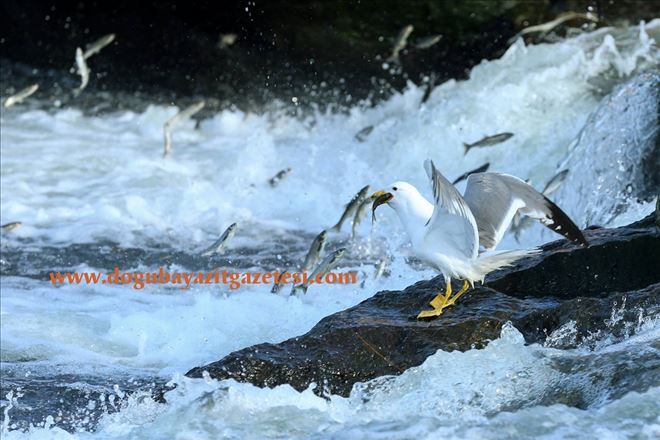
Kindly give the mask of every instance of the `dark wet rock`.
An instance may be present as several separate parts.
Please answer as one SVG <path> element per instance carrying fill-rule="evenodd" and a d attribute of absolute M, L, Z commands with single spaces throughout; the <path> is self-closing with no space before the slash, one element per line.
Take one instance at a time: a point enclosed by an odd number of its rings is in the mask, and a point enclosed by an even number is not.
<path fill-rule="evenodd" d="M 574 146 L 562 163 L 564 168 L 569 169 L 565 182 L 553 197 L 564 205 L 581 206 L 582 218 L 577 218 L 578 224 L 609 224 L 628 209 L 630 205 L 642 200 L 651 201 L 657 196 L 660 182 L 660 126 L 657 121 L 660 110 L 660 70 L 655 69 L 640 73 L 613 89 L 590 116 L 577 138 Z"/>
<path fill-rule="evenodd" d="M 419 282 L 402 291 L 382 291 L 356 306 L 325 318 L 306 334 L 277 344 L 261 344 L 232 353 L 221 360 L 189 371 L 187 376 L 200 378 L 205 370 L 216 379 L 231 378 L 264 387 L 288 384 L 299 390 L 306 389 L 312 382 L 317 384 L 316 392 L 348 395 L 353 385 L 384 375 L 399 374 L 406 369 L 420 364 L 439 349 L 449 351 L 482 347 L 499 336 L 502 326 L 510 320 L 530 344 L 544 342 L 552 332 L 574 320 L 577 333 L 568 345 L 577 343 L 595 333 L 606 330 L 616 333 L 616 324 L 635 321 L 639 310 L 657 310 L 660 305 L 660 232 L 653 215 L 643 220 L 623 228 L 590 230 L 584 233 L 592 246 L 581 248 L 562 240 L 547 244 L 538 256 L 520 262 L 517 266 L 490 274 L 483 285 L 466 294 L 455 307 L 449 309 L 438 320 L 423 322 L 415 319 L 416 314 L 423 309 L 436 293 L 444 289 L 442 277 Z M 625 297 L 626 305 L 618 319 L 612 319 L 612 311 L 621 307 Z"/>

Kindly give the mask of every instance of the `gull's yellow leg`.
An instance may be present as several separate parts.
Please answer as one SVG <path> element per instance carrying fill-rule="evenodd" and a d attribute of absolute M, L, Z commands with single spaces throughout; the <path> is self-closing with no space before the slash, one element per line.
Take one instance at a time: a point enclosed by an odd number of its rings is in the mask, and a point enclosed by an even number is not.
<path fill-rule="evenodd" d="M 444 295 L 440 294 L 436 295 L 430 303 L 430 304 L 434 309 L 441 308 L 451 296 L 452 292 L 452 290 L 451 281 L 446 284 L 446 289 Z"/>
<path fill-rule="evenodd" d="M 436 317 L 439 316 L 444 308 L 447 301 L 452 295 L 452 290 L 451 281 L 446 282 L 446 289 L 444 294 L 439 294 L 434 297 L 430 303 L 434 310 L 424 310 L 418 314 L 417 319 Z"/>
<path fill-rule="evenodd" d="M 463 285 L 459 291 L 451 298 L 451 285 L 449 282 L 445 295 L 438 295 L 430 302 L 433 307 L 433 310 L 426 310 L 419 313 L 416 319 L 428 318 L 440 316 L 445 308 L 455 304 L 456 301 L 468 290 L 470 286 L 469 282 L 465 280 Z"/>
<path fill-rule="evenodd" d="M 457 300 L 469 289 L 470 285 L 468 281 L 464 279 L 464 283 L 460 290 L 451 298 L 446 301 L 443 305 L 443 308 L 447 307 L 451 305 L 455 304 L 456 300 Z"/>

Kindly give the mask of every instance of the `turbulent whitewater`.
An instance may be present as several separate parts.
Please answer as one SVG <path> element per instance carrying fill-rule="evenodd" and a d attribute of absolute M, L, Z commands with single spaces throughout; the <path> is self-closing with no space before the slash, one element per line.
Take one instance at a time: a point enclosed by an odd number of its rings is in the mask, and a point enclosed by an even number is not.
<path fill-rule="evenodd" d="M 660 20 L 623 29 L 602 29 L 557 43 L 526 46 L 519 40 L 499 59 L 479 63 L 466 81 L 449 81 L 437 87 L 420 107 L 424 89 L 413 86 L 375 106 L 297 116 L 275 110 L 259 114 L 228 109 L 200 122 L 186 121 L 173 133 L 171 157 L 163 159 L 163 124 L 179 110 L 174 107 L 150 107 L 145 111 L 90 116 L 75 108 L 46 110 L 2 109 L 0 223 L 23 222 L 22 228 L 2 236 L 0 325 L 2 373 L 2 438 L 242 438 L 285 437 L 386 438 L 546 436 L 550 438 L 598 438 L 619 433 L 651 438 L 660 435 L 660 383 L 651 384 L 646 391 L 614 395 L 589 380 L 601 368 L 634 361 L 640 352 L 657 357 L 660 332 L 654 311 L 641 310 L 628 338 L 595 335 L 593 345 L 572 347 L 551 343 L 565 334 L 553 334 L 545 346 L 526 346 L 518 330 L 509 326 L 484 349 L 437 354 L 400 376 L 357 385 L 350 397 L 318 397 L 310 390 L 300 393 L 287 386 L 267 390 L 231 381 L 195 380 L 181 377 L 188 370 L 255 343 L 280 341 L 306 332 L 323 317 L 356 304 L 380 290 L 400 289 L 436 274 L 416 263 L 395 215 L 382 213 L 373 228 L 364 220 L 352 242 L 349 229 L 329 236 L 329 251 L 347 245 L 349 255 L 340 265 L 341 270 L 357 270 L 364 283 L 352 286 L 313 286 L 302 298 L 270 294 L 270 286 L 245 286 L 235 292 L 219 286 L 199 286 L 186 290 L 156 285 L 140 291 L 114 286 L 52 286 L 45 276 L 49 270 L 110 270 L 115 261 L 124 270 L 147 270 L 159 267 L 148 255 L 198 255 L 233 222 L 239 230 L 217 265 L 245 270 L 296 269 L 315 235 L 337 222 L 345 204 L 364 184 L 378 187 L 400 178 L 431 194 L 421 162 L 430 157 L 450 180 L 488 161 L 491 169 L 529 179 L 539 190 L 559 169 L 570 168 L 568 181 L 552 198 L 580 225 L 620 226 L 652 212 L 654 199 L 623 189 L 600 195 L 586 190 L 585 181 L 621 180 L 618 168 L 591 165 L 595 156 L 615 153 L 584 143 L 602 127 L 588 128 L 604 98 L 636 73 L 659 69 Z M 520 244 L 507 235 L 500 249 L 530 247 L 558 238 L 537 225 L 522 233 Z M 516 134 L 506 143 L 464 153 L 463 144 L 500 131 Z M 622 124 L 645 117 L 652 104 L 631 109 L 630 118 L 608 121 L 611 134 L 628 128 Z M 162 405 L 151 400 L 149 390 L 170 380 L 178 385 Z M 559 395 L 579 390 L 589 397 L 580 408 L 564 405 Z M 598 358 L 585 372 L 558 368 L 563 361 Z M 389 276 L 372 278 L 380 259 L 387 258 Z M 292 169 L 274 189 L 267 181 L 286 167 Z M 354 135 L 369 125 L 375 126 L 362 143 Z M 186 258 L 172 269 L 186 270 Z"/>

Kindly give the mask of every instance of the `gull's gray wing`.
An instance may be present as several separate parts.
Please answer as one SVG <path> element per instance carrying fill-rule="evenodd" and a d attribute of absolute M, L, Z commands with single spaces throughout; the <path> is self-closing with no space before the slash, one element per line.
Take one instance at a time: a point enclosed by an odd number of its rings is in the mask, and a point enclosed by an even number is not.
<path fill-rule="evenodd" d="M 424 166 L 432 185 L 434 200 L 434 208 L 433 213 L 427 224 L 426 239 L 434 245 L 442 254 L 466 258 L 472 258 L 476 256 L 478 251 L 478 241 L 477 224 L 470 208 L 456 188 L 439 172 L 431 160 L 425 160 Z"/>
<path fill-rule="evenodd" d="M 468 178 L 464 198 L 476 220 L 480 243 L 486 250 L 493 250 L 501 240 L 513 217 L 518 210 L 523 214 L 541 221 L 541 223 L 570 240 L 586 246 L 588 243 L 580 230 L 574 223 L 558 206 L 521 179 L 510 175 L 494 173 L 471 174 Z"/>

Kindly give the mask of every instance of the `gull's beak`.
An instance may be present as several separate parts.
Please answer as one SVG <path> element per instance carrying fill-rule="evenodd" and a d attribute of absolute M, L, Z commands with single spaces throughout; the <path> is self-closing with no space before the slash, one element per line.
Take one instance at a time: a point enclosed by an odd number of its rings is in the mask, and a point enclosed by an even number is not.
<path fill-rule="evenodd" d="M 383 189 L 372 194 L 371 197 L 374 200 L 372 206 L 372 223 L 375 222 L 375 211 L 377 207 L 383 204 L 387 203 L 393 198 L 392 194 L 384 191 Z"/>

